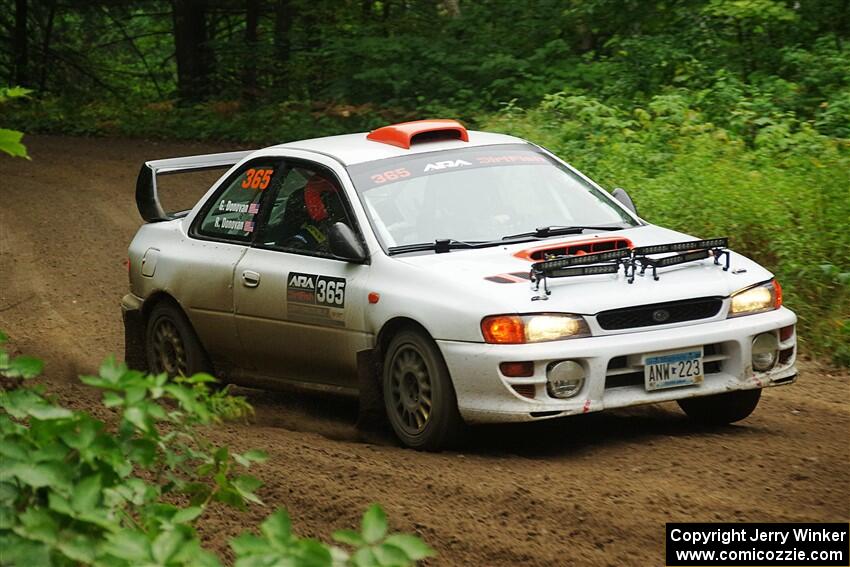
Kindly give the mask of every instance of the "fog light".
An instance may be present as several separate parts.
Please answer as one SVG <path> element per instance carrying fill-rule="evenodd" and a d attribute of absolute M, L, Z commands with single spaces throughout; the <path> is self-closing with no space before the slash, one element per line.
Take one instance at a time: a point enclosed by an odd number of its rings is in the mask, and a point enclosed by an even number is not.
<path fill-rule="evenodd" d="M 752 365 L 754 370 L 760 372 L 765 372 L 770 370 L 776 365 L 778 358 L 778 349 L 779 343 L 775 333 L 762 333 L 754 338 L 752 345 Z"/>
<path fill-rule="evenodd" d="M 585 371 L 581 364 L 575 361 L 568 360 L 550 364 L 547 370 L 547 391 L 551 397 L 562 399 L 573 397 L 580 391 L 585 379 Z"/>

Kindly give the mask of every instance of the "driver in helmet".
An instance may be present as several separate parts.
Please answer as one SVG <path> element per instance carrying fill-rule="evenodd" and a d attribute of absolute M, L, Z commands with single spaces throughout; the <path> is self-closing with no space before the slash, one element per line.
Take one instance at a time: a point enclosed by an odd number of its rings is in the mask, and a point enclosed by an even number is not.
<path fill-rule="evenodd" d="M 291 248 L 328 252 L 327 236 L 330 225 L 345 217 L 341 201 L 336 185 L 320 174 L 316 173 L 311 176 L 304 188 L 304 202 L 306 214 L 306 218 L 295 234 L 288 239 L 286 245 Z"/>

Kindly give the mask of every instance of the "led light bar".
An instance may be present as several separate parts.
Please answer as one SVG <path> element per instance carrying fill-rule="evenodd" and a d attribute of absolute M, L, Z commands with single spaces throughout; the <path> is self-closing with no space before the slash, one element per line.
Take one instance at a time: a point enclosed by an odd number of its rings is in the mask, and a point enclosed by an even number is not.
<path fill-rule="evenodd" d="M 619 264 L 601 264 L 590 266 L 582 266 L 548 269 L 545 273 L 546 276 L 555 278 L 577 276 L 605 274 L 617 273 L 619 269 Z"/>
<path fill-rule="evenodd" d="M 582 255 L 561 257 L 550 260 L 546 260 L 533 264 L 532 268 L 536 271 L 546 271 L 573 266 L 578 266 L 613 261 L 631 256 L 631 250 L 626 248 L 616 250 Z"/>
<path fill-rule="evenodd" d="M 692 241 L 637 247 L 633 249 L 634 255 L 642 255 L 657 254 L 673 252 L 682 252 L 694 250 L 706 250 L 718 248 L 728 248 L 728 237 L 703 240 Z"/>
<path fill-rule="evenodd" d="M 699 250 L 682 254 L 678 254 L 657 259 L 643 258 L 640 259 L 640 263 L 654 268 L 666 267 L 703 259 L 708 258 L 709 254 L 708 250 Z"/>

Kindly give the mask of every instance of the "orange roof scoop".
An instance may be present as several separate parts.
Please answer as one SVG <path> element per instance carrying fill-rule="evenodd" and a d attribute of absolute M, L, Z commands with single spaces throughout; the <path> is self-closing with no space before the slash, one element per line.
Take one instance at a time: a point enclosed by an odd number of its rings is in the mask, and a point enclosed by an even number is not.
<path fill-rule="evenodd" d="M 384 143 L 409 150 L 412 144 L 421 142 L 453 139 L 468 142 L 468 133 L 465 127 L 457 121 L 449 119 L 434 119 L 408 122 L 385 126 L 371 131 L 367 136 L 368 140 Z"/>

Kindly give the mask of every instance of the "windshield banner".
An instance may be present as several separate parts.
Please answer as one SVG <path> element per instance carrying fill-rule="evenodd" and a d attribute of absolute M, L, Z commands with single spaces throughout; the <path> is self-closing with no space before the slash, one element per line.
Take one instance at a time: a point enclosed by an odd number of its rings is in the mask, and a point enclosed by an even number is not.
<path fill-rule="evenodd" d="M 462 170 L 490 167 L 533 165 L 557 165 L 548 157 L 532 147 L 521 144 L 486 146 L 426 153 L 374 161 L 350 166 L 348 170 L 358 191 L 363 192 L 369 189 L 415 178 Z"/>

